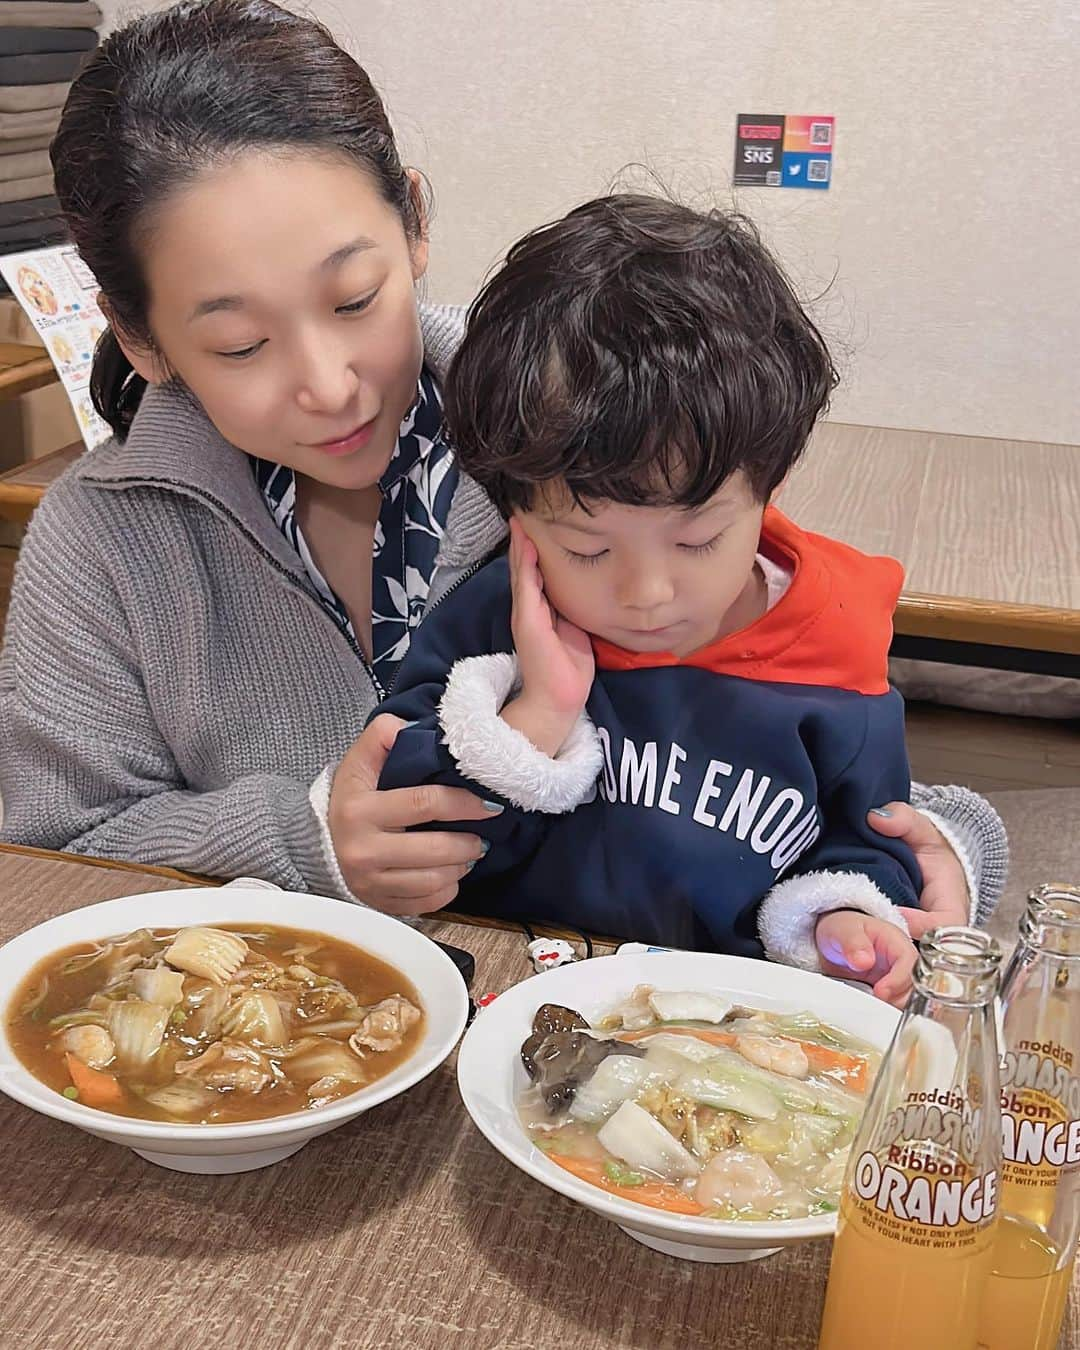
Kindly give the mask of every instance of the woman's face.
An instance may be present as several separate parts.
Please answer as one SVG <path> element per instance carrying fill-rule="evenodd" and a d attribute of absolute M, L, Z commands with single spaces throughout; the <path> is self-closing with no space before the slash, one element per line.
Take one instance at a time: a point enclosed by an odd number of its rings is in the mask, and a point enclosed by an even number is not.
<path fill-rule="evenodd" d="M 258 151 L 207 172 L 173 196 L 151 222 L 142 242 L 149 296 L 149 328 L 161 358 L 126 347 L 138 371 L 154 383 L 174 374 L 194 393 L 221 434 L 239 448 L 333 486 L 356 489 L 377 483 L 393 452 L 401 420 L 414 401 L 423 352 L 413 284 L 426 267 L 426 242 L 410 243 L 396 209 L 385 202 L 368 173 L 342 158 Z"/>

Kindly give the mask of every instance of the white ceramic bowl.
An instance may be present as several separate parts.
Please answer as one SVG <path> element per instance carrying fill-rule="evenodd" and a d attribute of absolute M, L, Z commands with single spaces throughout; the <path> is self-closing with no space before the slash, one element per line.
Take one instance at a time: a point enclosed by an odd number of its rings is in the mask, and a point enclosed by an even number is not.
<path fill-rule="evenodd" d="M 506 1158 L 535 1179 L 617 1223 L 628 1235 L 665 1254 L 702 1261 L 742 1261 L 768 1255 L 785 1246 L 835 1232 L 835 1214 L 764 1223 L 727 1221 L 679 1216 L 621 1199 L 579 1179 L 553 1163 L 532 1144 L 518 1118 L 514 1104 L 529 1082 L 519 1055 L 537 1009 L 546 1002 L 561 1004 L 581 1012 L 591 1023 L 608 1012 L 641 983 L 664 989 L 714 992 L 736 1002 L 773 1010 L 808 1010 L 884 1050 L 892 1035 L 900 1014 L 863 991 L 814 974 L 761 961 L 703 953 L 652 952 L 606 956 L 544 972 L 510 989 L 479 1013 L 462 1042 L 458 1062 L 458 1084 L 466 1108 L 481 1132 Z"/>
<path fill-rule="evenodd" d="M 288 1156 L 313 1139 L 416 1084 L 443 1062 L 456 1044 L 467 1021 L 468 1001 L 465 986 L 454 964 L 434 943 L 412 928 L 378 912 L 336 900 L 275 890 L 231 888 L 187 889 L 137 895 L 93 905 L 55 917 L 14 938 L 0 949 L 0 1090 L 25 1105 L 112 1142 L 129 1146 L 152 1163 L 184 1172 L 233 1173 L 270 1165 Z M 79 942 L 98 940 L 142 927 L 170 929 L 193 924 L 272 924 L 321 933 L 349 942 L 397 968 L 415 987 L 426 1016 L 423 1038 L 412 1055 L 386 1076 L 348 1096 L 312 1110 L 239 1124 L 176 1124 L 138 1120 L 96 1110 L 68 1100 L 32 1076 L 17 1059 L 6 1036 L 6 1015 L 12 995 L 30 969 L 48 955 Z"/>

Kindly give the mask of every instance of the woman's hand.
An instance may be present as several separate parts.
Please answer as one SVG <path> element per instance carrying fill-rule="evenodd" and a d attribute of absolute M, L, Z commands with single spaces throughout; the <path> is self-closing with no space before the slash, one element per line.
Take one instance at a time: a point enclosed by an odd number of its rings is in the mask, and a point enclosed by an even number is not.
<path fill-rule="evenodd" d="M 924 877 L 919 909 L 902 908 L 912 939 L 916 941 L 926 932 L 938 927 L 950 925 L 967 925 L 970 920 L 970 900 L 964 870 L 950 844 L 931 822 L 907 803 L 893 802 L 880 810 L 888 814 L 871 811 L 867 819 L 874 830 L 888 837 L 901 839 L 913 852 Z"/>
<path fill-rule="evenodd" d="M 556 755 L 571 732 L 586 703 L 595 676 L 595 663 L 589 636 L 554 611 L 546 599 L 535 546 L 515 519 L 510 519 L 511 539 L 509 556 L 512 590 L 512 632 L 522 680 L 521 692 L 502 710 L 503 720 L 523 733 L 536 747 L 551 756 Z"/>
<path fill-rule="evenodd" d="M 416 915 L 439 910 L 456 897 L 460 880 L 487 851 L 486 842 L 474 834 L 454 832 L 406 832 L 410 826 L 436 821 L 489 820 L 494 809 L 466 790 L 437 785 L 379 791 L 378 779 L 397 735 L 407 723 L 385 713 L 374 719 L 344 756 L 335 773 L 328 807 L 328 825 L 339 865 L 348 887 L 361 902 L 394 915 Z"/>

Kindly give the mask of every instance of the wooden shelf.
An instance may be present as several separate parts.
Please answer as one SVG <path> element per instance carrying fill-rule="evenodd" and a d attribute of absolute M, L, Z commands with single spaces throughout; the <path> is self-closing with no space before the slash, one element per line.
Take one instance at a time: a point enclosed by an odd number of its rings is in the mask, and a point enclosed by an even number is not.
<path fill-rule="evenodd" d="M 0 343 L 0 400 L 11 400 L 31 391 L 58 381 L 58 375 L 52 361 L 43 348 L 39 346 L 15 343 Z"/>
<path fill-rule="evenodd" d="M 0 475 L 0 517 L 22 525 L 27 523 L 48 487 L 83 453 L 84 447 L 80 441 L 19 466 Z"/>

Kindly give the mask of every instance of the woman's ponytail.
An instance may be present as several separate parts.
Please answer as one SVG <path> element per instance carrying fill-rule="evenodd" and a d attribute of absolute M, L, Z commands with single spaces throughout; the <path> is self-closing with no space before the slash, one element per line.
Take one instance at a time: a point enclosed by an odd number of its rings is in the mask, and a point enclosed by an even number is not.
<path fill-rule="evenodd" d="M 90 393 L 94 409 L 111 427 L 118 440 L 125 440 L 147 385 L 146 381 L 134 369 L 111 329 L 107 329 L 99 340 L 94 354 L 90 384 Z"/>

